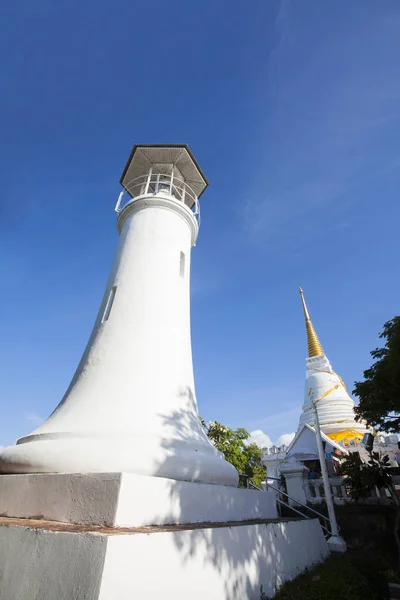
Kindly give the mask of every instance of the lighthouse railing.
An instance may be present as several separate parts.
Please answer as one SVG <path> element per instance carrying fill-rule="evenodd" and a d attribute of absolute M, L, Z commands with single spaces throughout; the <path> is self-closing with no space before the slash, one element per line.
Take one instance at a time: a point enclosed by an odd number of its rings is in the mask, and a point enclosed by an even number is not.
<path fill-rule="evenodd" d="M 200 224 L 200 207 L 198 198 L 194 191 L 188 183 L 183 180 L 176 177 L 172 174 L 160 173 L 155 173 L 150 170 L 149 174 L 142 175 L 135 178 L 126 184 L 124 184 L 124 189 L 120 194 L 114 210 L 119 214 L 128 203 L 140 197 L 159 195 L 170 196 L 183 203 L 191 209 Z M 124 202 L 124 192 L 127 191 L 130 197 Z"/>

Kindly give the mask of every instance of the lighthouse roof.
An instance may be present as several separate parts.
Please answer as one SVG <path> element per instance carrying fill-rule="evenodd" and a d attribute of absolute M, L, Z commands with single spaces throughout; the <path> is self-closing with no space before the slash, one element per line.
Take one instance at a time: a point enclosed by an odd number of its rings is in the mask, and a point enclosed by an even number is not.
<path fill-rule="evenodd" d="M 149 167 L 153 166 L 153 172 L 163 173 L 167 166 L 173 165 L 179 172 L 182 176 L 185 182 L 192 190 L 198 198 L 208 186 L 208 182 L 198 163 L 187 144 L 135 144 L 133 147 L 121 177 L 120 182 L 127 192 L 130 193 L 130 184 L 139 177 L 146 175 L 149 171 Z"/>

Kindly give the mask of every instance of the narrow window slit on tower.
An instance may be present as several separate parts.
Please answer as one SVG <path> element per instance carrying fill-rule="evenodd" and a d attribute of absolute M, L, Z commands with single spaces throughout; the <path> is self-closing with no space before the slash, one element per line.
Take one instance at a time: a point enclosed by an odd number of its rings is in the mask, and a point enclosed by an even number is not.
<path fill-rule="evenodd" d="M 110 314 L 113 304 L 117 288 L 117 286 L 114 286 L 111 290 L 109 294 L 109 295 L 105 309 L 102 320 L 102 324 L 103 323 L 109 319 Z"/>
<path fill-rule="evenodd" d="M 181 250 L 180 255 L 180 277 L 184 278 L 185 274 L 185 255 Z"/>

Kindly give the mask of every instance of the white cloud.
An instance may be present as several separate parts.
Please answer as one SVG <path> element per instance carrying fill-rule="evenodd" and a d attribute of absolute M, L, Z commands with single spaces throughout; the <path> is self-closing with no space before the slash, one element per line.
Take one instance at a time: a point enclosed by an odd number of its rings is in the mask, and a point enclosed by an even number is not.
<path fill-rule="evenodd" d="M 284 396 L 277 394 L 274 398 L 280 399 L 283 410 L 281 412 L 270 414 L 266 418 L 254 420 L 244 423 L 244 427 L 249 431 L 260 430 L 266 433 L 273 442 L 273 443 L 283 434 L 295 431 L 297 428 L 301 411 L 301 401 L 294 404 L 290 404 L 286 401 L 286 395 Z M 299 382 L 292 393 L 292 397 L 301 397 L 303 385 L 303 381 L 299 379 Z M 274 397 L 273 390 L 266 392 L 264 397 Z"/>
<path fill-rule="evenodd" d="M 295 436 L 295 435 L 294 431 L 293 433 L 289 433 L 283 434 L 279 437 L 276 443 L 276 444 L 278 447 L 284 445 L 289 446 L 289 445 Z"/>
<path fill-rule="evenodd" d="M 251 432 L 246 444 L 254 443 L 261 448 L 269 448 L 274 445 L 269 435 L 262 430 L 258 429 Z M 296 433 L 286 433 L 281 435 L 275 443 L 277 447 L 284 445 L 288 446 L 293 439 Z"/>
<path fill-rule="evenodd" d="M 270 437 L 261 430 L 255 430 L 251 432 L 250 433 L 250 438 L 248 438 L 247 443 L 248 444 L 254 443 L 261 448 L 270 447 L 273 445 L 271 440 Z"/>
<path fill-rule="evenodd" d="M 25 419 L 31 423 L 35 425 L 40 425 L 44 420 L 43 418 L 33 413 L 27 412 L 25 412 L 24 415 Z"/>

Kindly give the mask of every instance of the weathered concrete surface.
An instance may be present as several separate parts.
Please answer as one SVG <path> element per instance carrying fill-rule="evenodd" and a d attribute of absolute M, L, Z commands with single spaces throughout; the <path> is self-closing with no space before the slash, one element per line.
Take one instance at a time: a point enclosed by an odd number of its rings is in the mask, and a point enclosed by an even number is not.
<path fill-rule="evenodd" d="M 224 524 L 144 528 L 134 530 L 28 520 L 1 518 L 0 523 L 0 600 L 155 600 L 162 597 L 178 600 L 201 600 L 205 598 L 213 600 L 259 600 L 261 584 L 267 595 L 272 596 L 282 583 L 297 576 L 304 569 L 326 558 L 329 552 L 318 521 L 294 521 L 247 524 Z"/>

